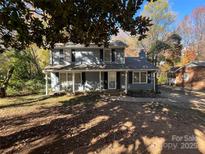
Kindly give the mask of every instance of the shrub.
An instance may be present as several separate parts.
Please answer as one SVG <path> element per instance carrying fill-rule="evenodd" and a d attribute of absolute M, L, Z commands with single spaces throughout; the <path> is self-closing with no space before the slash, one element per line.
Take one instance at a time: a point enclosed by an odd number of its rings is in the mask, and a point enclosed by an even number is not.
<path fill-rule="evenodd" d="M 153 89 L 149 89 L 151 90 L 128 90 L 128 94 L 129 96 L 138 97 L 156 97 L 156 94 Z"/>
<path fill-rule="evenodd" d="M 34 79 L 32 80 L 25 81 L 21 80 L 11 80 L 11 81 L 7 89 L 7 94 L 10 95 L 22 95 L 29 94 L 40 93 L 45 90 L 45 85 L 43 81 L 41 80 Z"/>

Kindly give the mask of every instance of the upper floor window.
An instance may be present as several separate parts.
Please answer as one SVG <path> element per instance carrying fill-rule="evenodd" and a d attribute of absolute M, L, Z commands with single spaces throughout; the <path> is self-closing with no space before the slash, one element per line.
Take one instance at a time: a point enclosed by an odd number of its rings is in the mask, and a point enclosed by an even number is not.
<path fill-rule="evenodd" d="M 63 49 L 60 49 L 59 51 L 61 56 L 62 55 L 65 53 L 63 53 Z"/>
<path fill-rule="evenodd" d="M 112 62 L 116 62 L 116 53 L 114 48 L 113 50 L 112 48 L 111 53 Z"/>
<path fill-rule="evenodd" d="M 183 77 L 184 79 L 184 81 L 188 81 L 189 79 L 189 74 L 188 73 L 184 73 Z"/>
<path fill-rule="evenodd" d="M 64 54 L 63 49 L 60 49 L 59 52 L 59 64 L 64 64 Z"/>
<path fill-rule="evenodd" d="M 110 62 L 111 60 L 111 56 L 110 49 L 104 49 L 104 62 Z"/>

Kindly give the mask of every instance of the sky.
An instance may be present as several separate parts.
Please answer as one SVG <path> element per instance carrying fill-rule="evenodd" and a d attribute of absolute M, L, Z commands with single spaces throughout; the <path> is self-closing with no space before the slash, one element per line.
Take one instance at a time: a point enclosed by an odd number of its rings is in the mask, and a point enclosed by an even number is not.
<path fill-rule="evenodd" d="M 175 12 L 177 13 L 177 23 L 181 21 L 185 16 L 190 14 L 192 11 L 194 9 L 200 6 L 205 6 L 205 0 L 169 0 L 170 6 L 171 4 L 171 9 Z"/>
<path fill-rule="evenodd" d="M 200 6 L 205 6 L 205 0 L 169 0 L 169 3 L 171 7 L 171 10 L 175 12 L 177 15 L 176 24 L 175 26 L 183 20 L 183 19 L 186 15 L 190 15 L 193 10 L 194 9 Z M 128 34 L 124 32 L 120 29 L 120 30 L 117 36 L 112 36 L 112 39 L 119 39 L 124 38 L 129 36 Z M 143 7 L 144 6 L 140 7 L 143 8 Z"/>

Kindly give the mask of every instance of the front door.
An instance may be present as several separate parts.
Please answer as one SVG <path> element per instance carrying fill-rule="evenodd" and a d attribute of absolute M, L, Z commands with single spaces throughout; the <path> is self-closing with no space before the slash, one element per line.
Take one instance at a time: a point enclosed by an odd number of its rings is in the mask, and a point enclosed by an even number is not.
<path fill-rule="evenodd" d="M 116 89 L 116 72 L 108 72 L 108 88 L 111 89 Z"/>
<path fill-rule="evenodd" d="M 121 89 L 121 72 L 117 72 L 117 89 Z"/>

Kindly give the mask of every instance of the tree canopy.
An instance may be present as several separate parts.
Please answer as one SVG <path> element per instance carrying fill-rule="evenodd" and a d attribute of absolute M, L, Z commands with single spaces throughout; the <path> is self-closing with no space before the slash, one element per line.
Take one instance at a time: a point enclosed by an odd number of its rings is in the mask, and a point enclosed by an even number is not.
<path fill-rule="evenodd" d="M 48 48 L 53 47 L 56 42 L 64 43 L 70 41 L 77 43 L 82 43 L 86 45 L 90 44 L 91 42 L 97 44 L 102 44 L 106 45 L 109 41 L 111 35 L 116 35 L 120 28 L 125 31 L 129 31 L 131 35 L 138 35 L 140 40 L 146 37 L 146 33 L 149 29 L 148 27 L 152 25 L 150 18 L 135 15 L 145 0 L 139 0 L 135 1 L 131 0 L 116 0 L 112 1 L 106 0 L 83 0 L 85 1 L 77 0 L 53 0 L 51 1 L 47 0 L 43 1 L 35 0 L 0 0 L 0 51 L 2 52 L 9 48 L 22 49 L 35 42 L 40 47 Z"/>
<path fill-rule="evenodd" d="M 149 52 L 149 57 L 151 58 L 151 62 L 152 61 L 156 60 L 154 56 L 157 56 L 158 58 L 158 62 L 162 61 L 160 60 L 164 60 L 169 63 L 171 64 L 169 65 L 173 65 L 180 60 L 182 47 L 181 41 L 182 39 L 178 34 L 174 33 L 169 36 L 168 36 L 166 40 L 162 41 L 158 40 L 154 43 L 152 45 Z"/>
<path fill-rule="evenodd" d="M 204 60 L 205 58 L 205 49 L 204 45 L 205 41 L 205 6 L 201 6 L 194 9 L 191 14 L 185 17 L 178 26 L 177 30 L 178 32 L 182 37 L 184 46 L 191 48 L 196 52 L 197 59 L 200 60 Z"/>

